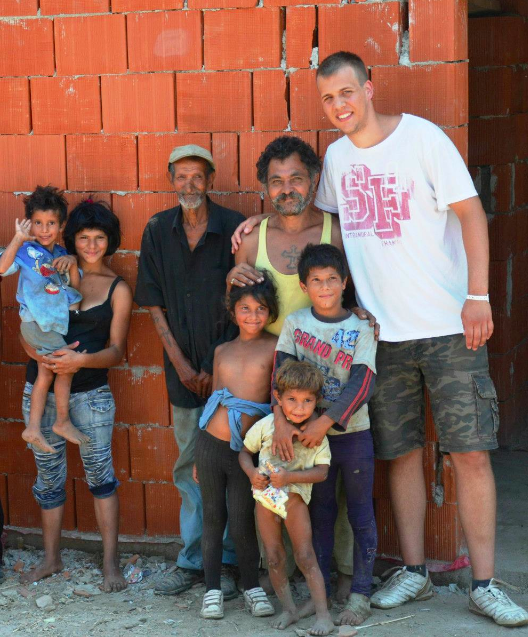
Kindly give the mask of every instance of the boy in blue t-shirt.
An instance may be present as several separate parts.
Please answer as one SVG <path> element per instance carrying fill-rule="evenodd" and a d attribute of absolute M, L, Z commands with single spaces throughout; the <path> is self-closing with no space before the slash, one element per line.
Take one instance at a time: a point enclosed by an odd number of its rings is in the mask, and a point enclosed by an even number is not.
<path fill-rule="evenodd" d="M 301 288 L 307 293 L 313 306 L 293 313 L 286 318 L 276 348 L 274 375 L 286 359 L 306 360 L 319 368 L 325 377 L 322 396 L 317 405 L 319 418 L 292 432 L 304 446 L 311 448 L 320 444 L 326 434 L 332 457 L 327 479 L 313 486 L 310 508 L 314 547 L 325 582 L 328 598 L 330 594 L 330 570 L 334 539 L 334 527 L 337 516 L 336 486 L 338 475 L 342 476 L 347 504 L 348 518 L 354 533 L 354 570 L 348 602 L 338 619 L 339 624 L 361 624 L 370 614 L 370 593 L 377 538 L 372 498 L 374 463 L 373 445 L 367 403 L 373 392 L 376 372 L 375 361 L 377 345 L 372 327 L 342 306 L 342 296 L 346 283 L 347 270 L 343 254 L 334 245 L 308 245 L 302 252 L 298 265 Z M 289 426 L 275 418 L 275 429 Z"/>
<path fill-rule="evenodd" d="M 20 305 L 21 332 L 24 339 L 41 357 L 68 346 L 63 338 L 68 332 L 69 309 L 77 309 L 82 296 L 79 292 L 80 276 L 76 258 L 56 243 L 67 216 L 67 201 L 57 188 L 37 186 L 36 190 L 25 200 L 25 219 L 20 222 L 16 220 L 14 237 L 0 256 L 0 275 L 5 276 L 20 271 L 17 293 L 17 300 Z M 56 421 L 52 428 L 55 433 L 79 445 L 88 441 L 88 437 L 75 428 L 69 419 L 69 404 L 70 390 L 73 374 L 55 374 L 38 361 L 38 375 L 32 392 L 29 422 L 21 437 L 42 452 L 55 453 L 55 449 L 45 439 L 39 426 L 46 404 L 48 391 L 55 377 L 54 391 L 56 402 Z"/>

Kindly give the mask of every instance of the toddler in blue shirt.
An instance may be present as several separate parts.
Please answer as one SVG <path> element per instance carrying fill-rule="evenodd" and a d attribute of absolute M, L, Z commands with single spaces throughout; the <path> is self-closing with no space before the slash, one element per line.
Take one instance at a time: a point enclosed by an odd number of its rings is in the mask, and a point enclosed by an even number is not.
<path fill-rule="evenodd" d="M 11 242 L 0 256 L 0 275 L 5 276 L 20 271 L 17 293 L 17 300 L 20 305 L 21 331 L 24 340 L 41 356 L 48 355 L 67 346 L 64 337 L 68 332 L 69 310 L 78 308 L 82 297 L 78 290 L 80 286 L 80 274 L 76 258 L 56 243 L 67 216 L 67 201 L 57 188 L 37 186 L 36 190 L 25 200 L 25 219 L 20 222 L 16 219 L 16 232 Z M 47 442 L 40 429 L 40 424 L 47 400 L 47 394 L 55 376 L 53 372 L 38 361 L 38 375 L 32 391 L 29 423 L 21 437 L 42 452 L 55 453 L 55 449 Z M 89 439 L 70 423 L 69 404 L 70 390 L 73 374 L 61 374 L 56 376 L 54 386 L 57 416 L 53 429 L 56 434 L 80 445 Z"/>

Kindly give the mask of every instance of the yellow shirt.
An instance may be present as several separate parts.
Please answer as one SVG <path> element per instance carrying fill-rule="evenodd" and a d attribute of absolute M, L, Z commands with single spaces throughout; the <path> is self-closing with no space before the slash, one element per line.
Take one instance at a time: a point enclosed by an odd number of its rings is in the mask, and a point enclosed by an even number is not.
<path fill-rule="evenodd" d="M 279 455 L 272 455 L 271 449 L 274 430 L 274 415 L 270 414 L 254 424 L 247 433 L 244 440 L 244 446 L 252 453 L 259 453 L 259 462 L 263 463 L 268 460 L 275 467 L 282 467 L 289 471 L 297 471 L 310 469 L 317 465 L 323 464 L 330 465 L 331 455 L 329 444 L 325 435 L 321 445 L 312 449 L 305 447 L 298 441 L 293 442 L 294 458 L 291 462 L 282 461 Z M 307 505 L 309 504 L 313 485 L 309 483 L 295 483 L 288 485 L 290 491 L 299 494 Z"/>
<path fill-rule="evenodd" d="M 280 334 L 286 316 L 302 308 L 308 307 L 312 304 L 307 294 L 303 293 L 300 287 L 298 274 L 284 274 L 276 270 L 272 265 L 268 256 L 266 242 L 267 228 L 269 217 L 260 224 L 258 250 L 257 257 L 255 263 L 255 268 L 260 270 L 264 269 L 268 271 L 273 278 L 277 291 L 279 302 L 279 315 L 277 320 L 266 327 L 267 331 L 277 336 Z M 323 228 L 320 243 L 325 244 L 331 244 L 332 214 L 324 212 Z"/>

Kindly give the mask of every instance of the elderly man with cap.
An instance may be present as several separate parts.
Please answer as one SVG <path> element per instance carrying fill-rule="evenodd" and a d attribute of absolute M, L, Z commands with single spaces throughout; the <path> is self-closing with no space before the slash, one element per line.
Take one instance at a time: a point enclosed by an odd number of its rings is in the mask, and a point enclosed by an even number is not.
<path fill-rule="evenodd" d="M 148 308 L 164 349 L 164 362 L 167 386 L 172 409 L 175 437 L 180 452 L 173 471 L 174 483 L 181 495 L 180 532 L 184 545 L 177 558 L 178 569 L 158 582 L 156 591 L 163 594 L 179 594 L 203 579 L 201 546 L 202 524 L 202 505 L 199 487 L 193 480 L 194 451 L 199 419 L 206 401 L 211 392 L 213 357 L 216 346 L 235 337 L 238 330 L 229 319 L 223 303 L 226 289 L 226 276 L 235 263 L 231 251 L 231 235 L 244 218 L 242 214 L 215 204 L 207 195 L 213 184 L 215 173 L 215 164 L 209 151 L 196 145 L 175 147 L 169 158 L 168 176 L 179 200 L 179 206 L 158 213 L 149 220 L 143 234 L 135 299 L 138 305 Z M 231 570 L 226 568 L 221 582 L 225 600 L 238 595 Z M 234 547 L 227 533 L 224 539 L 223 563 L 228 566 L 236 563 Z"/>

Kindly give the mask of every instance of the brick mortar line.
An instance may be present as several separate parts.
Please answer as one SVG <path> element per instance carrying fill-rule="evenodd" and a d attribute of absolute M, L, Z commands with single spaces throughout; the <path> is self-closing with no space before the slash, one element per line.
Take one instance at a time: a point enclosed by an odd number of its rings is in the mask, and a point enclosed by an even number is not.
<path fill-rule="evenodd" d="M 29 80 L 43 78 L 78 79 L 85 77 L 119 77 L 139 75 L 173 74 L 226 73 L 242 72 L 249 73 L 257 71 L 280 71 L 291 74 L 301 70 L 313 70 L 317 68 L 313 66 L 293 67 L 279 67 L 254 67 L 226 69 L 208 69 L 204 68 L 196 69 L 181 69 L 152 70 L 148 71 L 127 69 L 127 71 L 122 73 L 103 73 L 81 74 L 58 74 L 55 70 L 53 75 L 3 75 L 0 79 L 16 79 L 23 78 Z M 470 59 L 462 59 L 460 60 L 450 60 L 410 62 L 409 64 L 389 64 L 367 65 L 368 70 L 383 68 L 411 68 L 425 66 L 469 64 Z M 470 65 L 469 69 L 473 69 L 504 68 L 502 67 L 471 67 Z M 523 65 L 517 64 L 522 68 L 528 68 L 528 65 Z"/>
<path fill-rule="evenodd" d="M 251 7 L 188 7 L 188 0 L 183 0 L 183 6 L 180 8 L 164 9 L 152 9 L 132 10 L 115 12 L 111 10 L 102 12 L 69 13 L 57 14 L 43 14 L 39 13 L 32 15 L 6 16 L 0 16 L 0 22 L 6 22 L 11 23 L 26 20 L 52 20 L 58 18 L 102 17 L 115 15 L 156 14 L 174 13 L 186 11 L 232 11 L 258 9 L 268 9 L 287 8 L 291 6 L 300 7 L 304 7 L 327 6 L 331 7 L 354 6 L 365 6 L 391 4 L 399 4 L 406 7 L 408 0 L 374 0 L 352 1 L 343 0 L 330 3 L 325 3 L 320 5 L 316 3 L 310 4 L 303 4 L 267 5 L 258 3 Z"/>
<path fill-rule="evenodd" d="M 505 119 L 517 116 L 518 115 L 523 115 L 527 113 L 527 111 L 516 112 L 507 114 L 491 115 L 477 115 L 469 117 L 470 122 L 476 120 L 482 120 L 501 119 Z"/>

